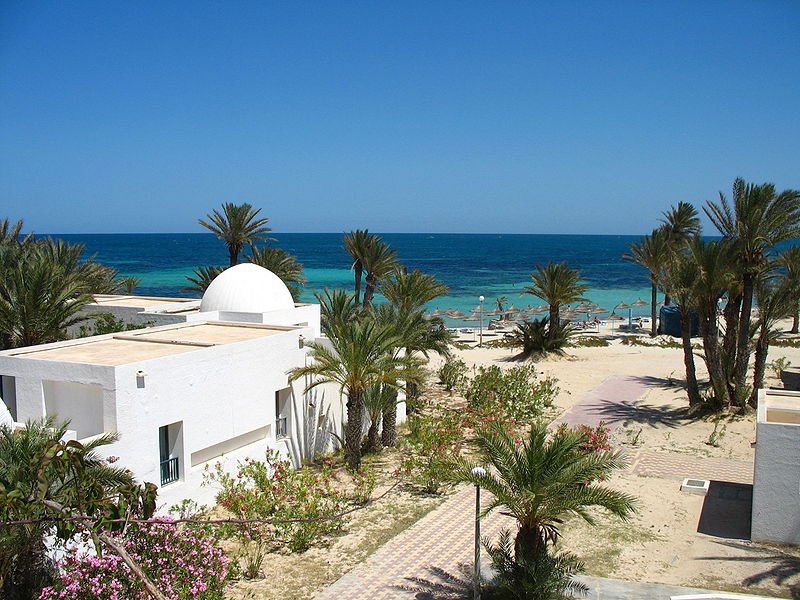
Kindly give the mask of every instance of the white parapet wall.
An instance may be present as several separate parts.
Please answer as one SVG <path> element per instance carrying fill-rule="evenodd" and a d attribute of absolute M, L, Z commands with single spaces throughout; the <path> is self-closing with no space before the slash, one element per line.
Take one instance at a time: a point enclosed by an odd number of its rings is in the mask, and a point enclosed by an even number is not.
<path fill-rule="evenodd" d="M 751 537 L 753 541 L 783 544 L 800 545 L 800 392 L 780 390 L 763 390 L 759 391 L 757 419 Z"/>

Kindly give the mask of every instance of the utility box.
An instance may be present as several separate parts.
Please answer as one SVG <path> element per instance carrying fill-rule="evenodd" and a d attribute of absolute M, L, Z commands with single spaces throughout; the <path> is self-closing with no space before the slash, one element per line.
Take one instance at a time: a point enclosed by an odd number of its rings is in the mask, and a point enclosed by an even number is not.
<path fill-rule="evenodd" d="M 751 539 L 755 541 L 782 544 L 800 545 L 800 392 L 762 388 L 759 392 L 755 454 Z"/>

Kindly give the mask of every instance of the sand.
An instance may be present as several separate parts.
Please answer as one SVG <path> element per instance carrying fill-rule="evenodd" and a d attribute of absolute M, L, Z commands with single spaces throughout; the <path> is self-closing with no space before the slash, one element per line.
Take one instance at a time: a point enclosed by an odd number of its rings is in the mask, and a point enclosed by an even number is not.
<path fill-rule="evenodd" d="M 680 491 L 680 480 L 674 477 L 641 476 L 630 468 L 615 475 L 608 484 L 638 496 L 638 514 L 627 524 L 600 515 L 597 528 L 573 520 L 564 527 L 563 547 L 576 553 L 586 561 L 588 574 L 633 580 L 783 596 L 800 593 L 800 549 L 771 547 L 739 539 L 717 537 L 697 532 L 704 498 Z M 610 347 L 571 347 L 565 356 L 535 361 L 538 373 L 558 378 L 561 390 L 554 403 L 560 411 L 566 410 L 609 377 L 617 375 L 646 376 L 652 383 L 638 407 L 616 430 L 613 437 L 615 447 L 622 449 L 633 459 L 640 454 L 696 463 L 702 459 L 718 459 L 720 464 L 740 465 L 753 461 L 755 430 L 755 414 L 719 419 L 692 417 L 688 411 L 688 399 L 682 387 L 684 376 L 682 349 L 622 345 L 619 334 L 607 328 L 599 334 L 610 339 Z M 513 349 L 462 348 L 456 354 L 471 366 L 493 365 L 514 366 Z M 794 365 L 800 364 L 800 348 L 771 348 L 769 362 L 783 356 Z M 714 446 L 708 443 L 715 427 L 724 433 Z M 767 385 L 780 386 L 773 372 L 768 368 Z M 706 378 L 703 361 L 697 358 L 697 369 L 700 379 Z"/>

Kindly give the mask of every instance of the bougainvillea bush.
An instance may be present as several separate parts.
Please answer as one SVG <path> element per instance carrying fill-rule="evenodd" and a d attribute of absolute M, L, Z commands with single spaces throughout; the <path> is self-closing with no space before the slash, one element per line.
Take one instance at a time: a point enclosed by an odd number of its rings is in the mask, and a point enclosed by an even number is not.
<path fill-rule="evenodd" d="M 269 451 L 264 461 L 248 459 L 241 461 L 235 474 L 228 473 L 219 465 L 206 476 L 206 481 L 222 487 L 216 498 L 218 503 L 236 517 L 243 519 L 266 519 L 275 523 L 240 528 L 235 532 L 241 537 L 262 540 L 272 540 L 277 544 L 285 544 L 291 551 L 302 552 L 309 548 L 313 542 L 341 528 L 343 517 L 337 516 L 349 506 L 348 496 L 333 486 L 329 467 L 293 469 L 288 461 L 281 460 L 276 453 Z"/>
<path fill-rule="evenodd" d="M 130 524 L 124 534 L 115 534 L 124 544 L 127 551 L 164 595 L 172 600 L 221 600 L 228 575 L 228 560 L 217 544 L 218 540 L 207 532 L 179 526 L 168 520 L 144 524 Z M 40 600 L 84 600 L 88 598 L 99 600 L 150 600 L 143 584 L 115 553 L 106 552 L 101 556 L 89 555 L 73 549 L 61 566 L 61 573 L 55 585 L 45 588 L 40 595 Z"/>

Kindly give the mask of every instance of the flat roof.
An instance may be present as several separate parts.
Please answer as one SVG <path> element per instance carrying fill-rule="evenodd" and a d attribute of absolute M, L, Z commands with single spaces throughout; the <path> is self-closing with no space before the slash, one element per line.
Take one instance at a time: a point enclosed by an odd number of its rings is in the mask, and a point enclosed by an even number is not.
<path fill-rule="evenodd" d="M 150 328 L 106 336 L 61 342 L 41 348 L 31 347 L 3 353 L 7 356 L 63 362 L 115 366 L 199 350 L 210 347 L 263 338 L 288 332 L 294 328 L 245 323 L 223 322 L 198 322 Z"/>
<path fill-rule="evenodd" d="M 106 306 L 129 307 L 144 309 L 158 307 L 170 304 L 175 305 L 176 308 L 183 304 L 195 304 L 199 303 L 199 299 L 186 298 L 152 297 L 129 295 L 96 295 L 93 300 L 93 305 Z"/>

